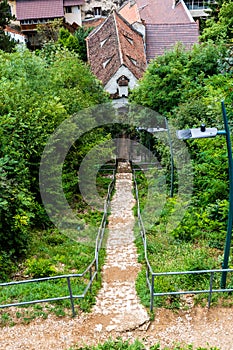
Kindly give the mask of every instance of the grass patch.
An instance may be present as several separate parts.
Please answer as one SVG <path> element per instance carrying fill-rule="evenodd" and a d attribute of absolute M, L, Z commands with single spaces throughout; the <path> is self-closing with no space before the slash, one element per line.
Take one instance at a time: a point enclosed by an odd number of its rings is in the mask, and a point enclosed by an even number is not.
<path fill-rule="evenodd" d="M 65 237 L 61 238 L 59 233 L 53 231 L 49 232 L 38 231 L 33 233 L 34 241 L 31 256 L 21 263 L 20 268 L 14 279 L 21 280 L 67 274 L 71 274 L 82 273 L 92 261 L 94 257 L 94 247 L 89 246 L 72 241 Z M 35 300 L 68 296 L 69 292 L 66 278 L 46 281 L 1 287 L 0 288 L 0 300 L 1 304 L 5 304 Z M 85 299 L 74 299 L 76 312 L 82 311 L 86 312 L 90 311 L 91 307 L 95 302 L 95 297 L 101 285 L 100 277 L 94 281 L 92 288 L 92 293 L 88 292 Z M 71 315 L 70 300 L 67 300 L 55 301 L 51 303 L 51 307 L 47 306 L 45 307 L 43 316 L 53 312 L 56 316 L 62 316 L 67 314 Z M 74 277 L 70 279 L 73 295 L 81 295 L 84 291 L 87 284 L 89 275 L 82 277 Z M 42 317 L 38 312 L 38 303 L 33 306 L 21 308 L 30 310 L 29 315 L 25 314 L 25 310 L 18 313 L 19 317 L 23 322 L 32 320 L 36 317 Z M 101 249 L 99 255 L 99 261 L 100 267 L 103 265 L 105 256 L 105 249 Z M 11 323 L 12 316 L 9 320 L 1 319 L 0 324 L 3 326 Z M 51 244 L 50 237 L 48 240 L 49 235 L 59 237 L 57 243 L 53 238 Z"/>
<path fill-rule="evenodd" d="M 83 273 L 93 260 L 95 256 L 95 242 L 99 226 L 101 222 L 103 213 L 95 211 L 82 203 L 77 210 L 80 217 L 80 227 L 77 232 L 79 242 L 69 238 L 55 229 L 36 231 L 32 232 L 30 248 L 25 259 L 19 263 L 13 275 L 8 276 L 8 280 L 26 280 L 68 274 L 76 274 Z M 69 296 L 69 292 L 67 279 L 58 279 L 54 280 L 0 287 L 0 304 L 6 304 L 60 297 Z M 48 303 L 44 303 L 21 307 L 16 307 L 8 309 L 0 309 L 0 326 L 11 325 L 21 322 L 26 323 L 37 317 L 41 317 L 46 318 L 50 312 L 59 317 L 66 315 L 71 315 L 70 299 L 65 300 L 55 301 Z M 85 299 L 74 299 L 76 314 L 80 311 L 89 312 L 92 306 L 95 302 L 95 297 L 101 285 L 101 278 L 99 273 L 98 280 L 94 280 L 92 287 L 92 292 L 87 292 Z M 70 279 L 73 296 L 83 294 L 89 280 L 89 273 L 82 277 L 73 277 Z M 112 179 L 111 177 L 104 174 L 102 177 L 98 176 L 98 190 L 102 196 L 106 196 L 108 186 Z M 105 249 L 101 249 L 99 253 L 99 269 L 103 265 L 105 257 Z M 80 243 L 79 237 L 84 239 L 83 243 Z"/>

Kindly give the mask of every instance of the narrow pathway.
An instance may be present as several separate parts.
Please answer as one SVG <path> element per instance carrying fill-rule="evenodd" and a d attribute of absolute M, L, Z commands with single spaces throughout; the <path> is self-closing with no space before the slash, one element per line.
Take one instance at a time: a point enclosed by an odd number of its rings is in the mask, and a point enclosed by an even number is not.
<path fill-rule="evenodd" d="M 170 347 L 174 344 L 185 342 L 196 347 L 213 347 L 217 346 L 223 350 L 233 350 L 232 319 L 232 308 L 214 307 L 210 309 L 190 306 L 187 310 L 178 310 L 174 311 L 161 308 L 156 310 L 155 319 L 150 323 L 146 311 L 139 302 L 135 288 L 135 280 L 140 267 L 137 261 L 137 252 L 134 243 L 134 237 L 133 233 L 134 219 L 132 211 L 135 202 L 132 193 L 132 174 L 128 172 L 127 164 L 122 164 L 117 175 L 116 191 L 111 204 L 112 210 L 109 219 L 109 234 L 107 244 L 107 258 L 103 270 L 103 285 L 97 297 L 97 302 L 91 314 L 81 314 L 74 318 L 66 317 L 58 318 L 50 314 L 47 319 L 37 318 L 28 325 L 20 324 L 13 327 L 8 326 L 0 329 L 0 349 L 5 350 L 67 350 L 74 344 L 81 346 L 85 344 L 94 345 L 102 343 L 110 338 L 115 339 L 120 336 L 124 340 L 128 339 L 132 341 L 136 339 L 142 340 L 146 349 L 160 342 L 162 350 L 166 345 Z"/>
<path fill-rule="evenodd" d="M 103 268 L 102 281 L 103 279 L 103 286 L 98 295 L 96 304 L 93 311 L 97 315 L 110 316 L 106 325 L 99 323 L 99 328 L 103 327 L 108 331 L 116 330 L 121 331 L 136 329 L 141 326 L 145 325 L 149 322 L 149 318 L 145 308 L 141 305 L 136 293 L 135 282 L 140 266 L 137 261 L 137 250 L 134 241 L 134 235 L 133 231 L 134 223 L 133 207 L 135 203 L 132 191 L 132 175 L 128 163 L 120 163 L 116 177 L 116 190 L 111 203 L 111 213 L 108 226 L 109 230 L 106 250 L 107 256 L 106 262 Z"/>

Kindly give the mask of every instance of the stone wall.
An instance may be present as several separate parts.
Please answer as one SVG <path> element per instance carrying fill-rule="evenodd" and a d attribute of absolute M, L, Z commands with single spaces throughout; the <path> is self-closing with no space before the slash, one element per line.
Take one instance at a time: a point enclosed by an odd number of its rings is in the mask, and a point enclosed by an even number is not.
<path fill-rule="evenodd" d="M 85 4 L 83 5 L 82 6 L 82 19 L 86 19 L 91 18 L 105 16 L 107 17 L 109 13 L 110 13 L 112 9 L 117 9 L 122 5 L 123 1 L 124 0 L 86 0 Z"/>

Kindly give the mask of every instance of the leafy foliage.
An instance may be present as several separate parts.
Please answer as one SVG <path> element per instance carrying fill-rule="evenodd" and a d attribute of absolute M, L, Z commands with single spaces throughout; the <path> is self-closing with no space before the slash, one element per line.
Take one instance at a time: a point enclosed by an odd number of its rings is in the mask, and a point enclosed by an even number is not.
<path fill-rule="evenodd" d="M 168 198 L 160 216 L 159 220 L 151 218 L 151 223 L 146 228 L 148 235 L 147 239 L 149 260 L 156 271 L 172 271 L 208 269 L 221 267 L 223 247 L 225 243 L 229 205 L 228 200 L 229 187 L 228 178 L 228 163 L 226 142 L 225 138 L 219 135 L 215 138 L 195 140 L 191 139 L 184 141 L 191 157 L 194 179 L 192 199 L 180 224 L 171 232 L 167 234 L 167 222 L 178 199 L 175 191 L 173 199 Z M 150 107 L 167 117 L 170 125 L 176 130 L 182 129 L 197 128 L 203 123 L 208 127 L 215 127 L 219 130 L 224 130 L 220 101 L 225 100 L 229 122 L 232 127 L 232 109 L 233 101 L 232 78 L 232 48 L 225 43 L 231 39 L 231 12 L 232 2 L 226 1 L 221 7 L 216 25 L 224 24 L 225 35 L 223 43 L 220 36 L 214 45 L 211 41 L 193 47 L 192 51 L 186 51 L 179 45 L 174 49 L 151 61 L 145 74 L 131 95 L 132 102 Z M 190 278 L 184 279 L 155 279 L 155 290 L 160 291 L 171 290 L 171 284 L 175 291 L 182 285 L 191 288 L 208 286 L 208 276 L 201 280 L 200 276 L 195 280 Z M 155 153 L 164 159 L 160 163 L 169 170 L 168 161 L 164 153 L 165 147 L 154 139 L 153 145 Z M 149 299 L 142 287 L 146 283 L 144 271 L 138 276 L 137 289 L 143 301 L 147 304 Z M 159 305 L 170 307 L 179 306 L 180 302 L 179 298 L 171 298 L 169 303 L 167 299 L 160 301 L 154 301 Z M 143 261 L 143 251 L 139 256 Z M 142 187 L 141 194 L 145 192 Z M 232 283 L 229 279 L 228 284 Z"/>
<path fill-rule="evenodd" d="M 80 27 L 74 32 L 76 33 L 72 34 L 66 29 L 62 28 L 60 30 L 58 43 L 59 43 L 64 47 L 65 47 L 71 51 L 77 52 L 79 56 L 85 63 L 87 60 L 87 55 L 86 40 L 85 40 L 88 35 L 92 30 L 92 28 L 84 29 L 86 28 Z"/>
<path fill-rule="evenodd" d="M 75 31 L 74 35 L 78 40 L 79 44 L 79 48 L 78 52 L 80 57 L 83 61 L 87 61 L 87 54 L 86 39 L 89 34 L 93 29 L 92 27 L 85 29 L 84 27 L 80 27 Z"/>
<path fill-rule="evenodd" d="M 211 17 L 206 21 L 206 25 L 202 33 L 201 38 L 202 41 L 212 40 L 216 41 L 220 41 L 222 40 L 227 42 L 231 42 L 233 38 L 233 32 L 232 28 L 233 22 L 233 5 L 232 1 L 228 1 L 217 1 L 213 4 L 211 4 L 212 8 Z"/>
<path fill-rule="evenodd" d="M 52 21 L 48 22 L 44 24 L 38 24 L 37 27 L 38 40 L 42 46 L 46 44 L 47 43 L 54 43 L 58 41 L 59 36 L 59 32 L 63 26 L 63 20 L 61 19 L 55 19 Z"/>
<path fill-rule="evenodd" d="M 29 242 L 32 225 L 46 226 L 49 222 L 42 208 L 39 192 L 38 177 L 40 158 L 48 137 L 62 121 L 74 113 L 86 107 L 107 101 L 107 96 L 97 80 L 93 77 L 88 68 L 76 55 L 66 50 L 55 50 L 49 53 L 44 51 L 38 56 L 26 50 L 11 54 L 0 52 L 0 134 L 1 140 L 0 157 L 0 164 L 1 170 L 0 181 L 2 197 L 0 203 L 1 222 L 0 235 L 1 248 L 12 256 L 16 257 L 25 253 Z M 67 181 L 71 187 L 72 177 L 67 175 Z M 86 146 L 91 140 L 92 136 L 86 138 Z M 70 166 L 70 175 L 74 170 L 74 166 Z M 75 153 L 84 152 L 81 149 Z"/>
<path fill-rule="evenodd" d="M 185 51 L 183 46 L 179 44 L 171 51 L 166 52 L 163 56 L 159 56 L 150 63 L 146 72 L 138 87 L 134 89 L 131 96 L 131 100 L 137 103 L 151 108 L 160 113 L 166 113 L 170 111 L 179 104 L 186 101 L 189 98 L 195 99 L 203 94 L 205 79 L 219 72 L 219 59 L 224 49 L 221 47 L 217 47 L 213 44 L 209 43 L 210 44 L 195 45 L 192 51 Z"/>

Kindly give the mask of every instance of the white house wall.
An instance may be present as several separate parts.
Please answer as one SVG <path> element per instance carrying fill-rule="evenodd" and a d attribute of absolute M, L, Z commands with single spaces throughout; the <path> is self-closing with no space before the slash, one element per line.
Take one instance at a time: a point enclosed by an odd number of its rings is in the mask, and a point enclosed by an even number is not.
<path fill-rule="evenodd" d="M 7 35 L 11 37 L 11 38 L 17 42 L 17 43 L 26 45 L 26 38 L 25 36 L 18 33 L 8 32 L 7 31 Z"/>
<path fill-rule="evenodd" d="M 105 90 L 109 92 L 111 94 L 115 94 L 117 91 L 117 89 L 120 90 L 120 88 L 117 82 L 117 81 L 120 77 L 124 75 L 125 76 L 129 79 L 129 83 L 128 86 L 131 90 L 132 89 L 136 86 L 137 82 L 137 80 L 136 78 L 129 69 L 125 66 L 121 66 L 118 70 L 112 77 L 105 86 Z M 122 89 L 122 91 L 124 90 L 126 89 Z M 122 96 L 121 94 L 120 97 Z"/>
<path fill-rule="evenodd" d="M 66 22 L 72 25 L 74 22 L 79 25 L 81 26 L 82 24 L 81 11 L 79 7 L 80 6 L 73 6 L 72 9 L 72 13 L 65 13 L 65 18 Z"/>

